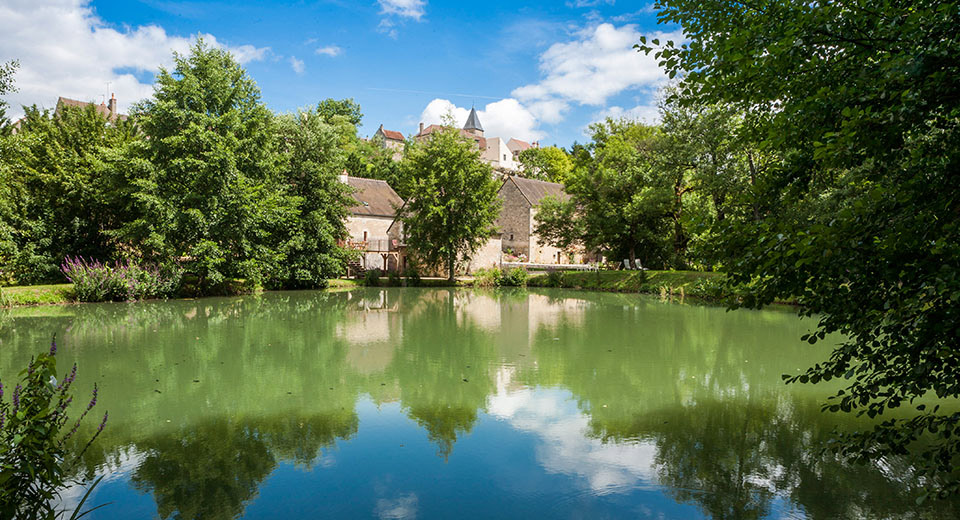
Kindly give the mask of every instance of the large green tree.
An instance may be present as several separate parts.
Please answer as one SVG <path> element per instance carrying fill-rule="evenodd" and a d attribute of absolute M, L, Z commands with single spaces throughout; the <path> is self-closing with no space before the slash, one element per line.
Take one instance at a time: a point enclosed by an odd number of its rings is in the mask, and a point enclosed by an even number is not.
<path fill-rule="evenodd" d="M 519 162 L 524 166 L 521 175 L 531 178 L 535 178 L 552 182 L 563 183 L 572 171 L 573 163 L 566 151 L 554 146 L 539 148 L 530 148 L 521 152 L 519 156 Z"/>
<path fill-rule="evenodd" d="M 606 253 L 614 258 L 628 258 L 634 268 L 644 264 L 656 266 L 672 265 L 669 249 L 669 225 L 673 201 L 673 184 L 655 168 L 652 158 L 660 133 L 657 128 L 633 121 L 608 119 L 590 126 L 592 141 L 586 147 L 578 148 L 574 160 L 575 168 L 566 181 L 565 189 L 572 196 L 566 200 L 546 200 L 538 212 L 537 233 L 549 238 L 555 246 L 566 248 L 576 245 Z"/>
<path fill-rule="evenodd" d="M 762 138 L 762 147 L 779 152 L 784 159 L 766 171 L 760 184 L 763 218 L 730 230 L 727 243 L 736 263 L 730 266 L 730 279 L 749 288 L 744 305 L 757 306 L 785 297 L 796 297 L 802 313 L 819 319 L 809 338 L 812 343 L 838 331 L 843 338 L 828 360 L 789 380 L 804 383 L 841 378 L 845 387 L 824 407 L 831 411 L 854 411 L 874 418 L 908 405 L 911 410 L 841 439 L 836 449 L 861 461 L 874 460 L 913 449 L 925 458 L 928 490 L 942 494 L 960 491 L 960 412 L 916 403 L 919 397 L 960 398 L 960 347 L 960 201 L 955 188 L 960 170 L 960 38 L 960 3 L 907 0 L 801 2 L 778 0 L 747 2 L 664 0 L 657 3 L 661 22 L 682 25 L 687 43 L 642 42 L 671 74 L 684 76 L 678 96 L 689 104 L 729 103 L 749 112 L 748 122 Z"/>
<path fill-rule="evenodd" d="M 141 211 L 140 217 L 124 225 L 119 235 L 135 244 L 143 255 L 161 260 L 180 259 L 189 273 L 196 275 L 201 287 L 210 288 L 229 278 L 243 278 L 259 282 L 268 278 L 283 258 L 278 245 L 282 237 L 282 225 L 292 218 L 296 208 L 285 192 L 278 177 L 274 117 L 261 101 L 259 88 L 230 54 L 199 40 L 187 55 L 174 54 L 174 69 L 162 69 L 158 73 L 154 96 L 136 107 L 133 114 L 146 138 L 141 143 L 139 154 L 148 164 L 145 174 L 131 180 L 136 188 L 130 199 Z"/>
<path fill-rule="evenodd" d="M 451 126 L 433 134 L 431 138 L 410 148 L 404 161 L 404 192 L 410 195 L 401 213 L 407 242 L 419 261 L 430 266 L 441 266 L 446 269 L 450 280 L 454 280 L 458 262 L 468 259 L 495 231 L 494 222 L 499 213 L 499 200 L 496 195 L 500 183 L 494 179 L 490 166 L 482 162 L 474 143 L 463 138 L 457 129 Z"/>
<path fill-rule="evenodd" d="M 348 215 L 347 208 L 354 203 L 349 194 L 349 187 L 338 179 L 347 157 L 338 145 L 339 135 L 336 127 L 325 122 L 321 115 L 311 109 L 278 118 L 279 138 L 282 143 L 281 172 L 298 211 L 284 228 L 287 235 L 281 249 L 284 260 L 278 268 L 274 283 L 288 288 L 314 288 L 326 286 L 328 278 L 339 276 L 345 269 L 348 252 L 337 244 L 347 237 L 345 223 Z"/>

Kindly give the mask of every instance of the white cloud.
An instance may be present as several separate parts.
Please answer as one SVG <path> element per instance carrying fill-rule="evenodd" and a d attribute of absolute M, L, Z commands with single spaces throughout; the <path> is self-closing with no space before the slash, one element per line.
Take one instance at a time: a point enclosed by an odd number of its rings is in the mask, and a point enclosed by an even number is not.
<path fill-rule="evenodd" d="M 305 69 L 305 65 L 303 61 L 298 59 L 294 56 L 290 56 L 289 61 L 294 72 L 299 75 L 303 73 Z"/>
<path fill-rule="evenodd" d="M 569 391 L 553 389 L 513 389 L 514 369 L 502 369 L 497 375 L 497 392 L 488 398 L 487 409 L 489 414 L 511 425 L 514 429 L 535 434 L 538 439 L 535 450 L 538 463 L 548 472 L 578 477 L 595 494 L 602 495 L 626 492 L 639 487 L 646 487 L 659 484 L 656 469 L 657 448 L 651 440 L 613 443 L 590 437 L 590 417 L 576 407 L 577 400 Z"/>
<path fill-rule="evenodd" d="M 616 119 L 625 119 L 641 121 L 648 124 L 655 124 L 659 122 L 660 116 L 659 109 L 656 104 L 654 99 L 648 104 L 638 105 L 628 109 L 618 106 L 612 106 L 600 112 L 596 118 L 597 121 L 604 120 L 609 117 Z"/>
<path fill-rule="evenodd" d="M 619 27 L 605 23 L 580 31 L 578 40 L 551 45 L 540 57 L 540 67 L 543 77 L 540 82 L 519 87 L 511 94 L 525 104 L 540 119 L 547 122 L 558 122 L 573 103 L 583 105 L 604 106 L 609 98 L 628 90 L 643 88 L 652 88 L 667 81 L 666 77 L 653 56 L 637 52 L 632 46 L 639 42 L 642 35 L 632 24 Z M 677 32 L 646 34 L 653 38 L 682 40 L 682 33 Z"/>
<path fill-rule="evenodd" d="M 425 15 L 426 0 L 377 0 L 381 8 L 381 13 L 387 15 L 395 15 L 401 17 L 412 18 L 418 21 Z"/>
<path fill-rule="evenodd" d="M 477 110 L 486 137 L 501 137 L 506 141 L 513 138 L 529 141 L 537 141 L 545 136 L 538 128 L 539 122 L 532 112 L 515 99 L 509 98 L 487 104 L 482 110 Z M 458 126 L 463 126 L 469 114 L 469 108 L 455 106 L 450 100 L 437 98 L 430 102 L 421 114 L 420 120 L 425 124 L 442 124 L 444 115 L 452 114 Z"/>
<path fill-rule="evenodd" d="M 320 55 L 325 55 L 331 57 L 336 57 L 342 53 L 342 49 L 338 46 L 334 45 L 322 47 L 315 49 L 315 54 Z"/>
<path fill-rule="evenodd" d="M 152 94 L 152 87 L 147 78 L 161 66 L 172 66 L 172 51 L 187 53 L 194 38 L 169 35 L 163 28 L 155 25 L 140 26 L 118 30 L 110 27 L 94 13 L 87 0 L 5 0 L 0 6 L 0 56 L 19 60 L 21 67 L 14 79 L 20 92 L 5 96 L 11 107 L 11 116 L 17 117 L 21 114 L 20 105 L 36 104 L 49 108 L 54 108 L 58 96 L 98 101 L 112 92 L 116 93 L 121 111 L 126 112 L 130 104 Z M 226 46 L 211 35 L 200 35 L 211 45 L 227 48 L 242 63 L 264 59 L 270 48 L 258 48 L 251 45 Z"/>

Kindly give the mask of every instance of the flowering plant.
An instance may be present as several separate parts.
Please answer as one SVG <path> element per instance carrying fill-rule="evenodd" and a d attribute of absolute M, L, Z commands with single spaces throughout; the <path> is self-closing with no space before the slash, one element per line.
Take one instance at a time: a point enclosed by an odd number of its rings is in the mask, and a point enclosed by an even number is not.
<path fill-rule="evenodd" d="M 67 257 L 61 265 L 61 271 L 73 285 L 78 300 L 88 302 L 111 301 L 131 301 L 149 298 L 159 298 L 171 296 L 179 287 L 182 275 L 180 268 L 163 268 L 151 265 L 142 265 L 129 261 L 120 261 L 112 264 L 79 257 Z"/>
<path fill-rule="evenodd" d="M 75 435 L 82 421 L 97 404 L 97 385 L 93 389 L 92 398 L 74 422 L 68 417 L 68 410 L 73 400 L 69 390 L 78 372 L 76 364 L 58 383 L 56 376 L 56 359 L 57 347 L 55 339 L 49 352 L 40 354 L 20 373 L 21 379 L 12 390 L 9 403 L 3 397 L 8 388 L 0 380 L 0 518 L 56 518 L 65 512 L 55 510 L 55 501 L 69 474 L 91 444 L 104 429 L 108 416 L 106 412 L 97 430 L 79 450 L 68 449 L 67 444 Z"/>

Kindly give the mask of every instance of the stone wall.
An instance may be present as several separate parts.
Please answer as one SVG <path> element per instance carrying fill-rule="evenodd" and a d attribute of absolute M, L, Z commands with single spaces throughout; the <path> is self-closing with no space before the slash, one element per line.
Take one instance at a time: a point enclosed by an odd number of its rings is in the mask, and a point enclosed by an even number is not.
<path fill-rule="evenodd" d="M 501 232 L 503 251 L 511 250 L 517 254 L 521 253 L 530 255 L 531 215 L 531 206 L 515 184 L 508 179 L 498 193 L 498 196 L 502 202 L 500 213 L 496 223 Z"/>
<path fill-rule="evenodd" d="M 479 269 L 487 269 L 500 267 L 502 255 L 502 243 L 499 236 L 493 236 L 472 256 L 466 272 L 470 275 Z"/>
<path fill-rule="evenodd" d="M 387 231 L 393 221 L 393 218 L 383 217 L 361 216 L 350 215 L 347 219 L 346 225 L 350 240 L 355 242 L 377 240 L 389 240 Z M 372 252 L 368 252 L 363 255 L 363 264 L 365 269 L 386 269 L 393 266 L 385 265 L 382 255 Z"/>

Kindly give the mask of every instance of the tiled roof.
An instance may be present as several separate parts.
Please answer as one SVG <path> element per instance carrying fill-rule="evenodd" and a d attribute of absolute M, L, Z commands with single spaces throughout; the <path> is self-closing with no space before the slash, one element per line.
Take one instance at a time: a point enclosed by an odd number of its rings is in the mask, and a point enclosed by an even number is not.
<path fill-rule="evenodd" d="M 475 108 L 471 108 L 471 111 L 465 124 L 463 128 L 465 130 L 480 130 L 481 132 L 484 130 L 481 124 L 477 113 Z"/>
<path fill-rule="evenodd" d="M 393 140 L 403 141 L 404 137 L 402 133 L 397 131 L 382 129 L 382 132 L 385 138 Z"/>
<path fill-rule="evenodd" d="M 58 98 L 57 107 L 58 111 L 62 105 L 63 106 L 74 108 L 84 109 L 86 106 L 93 105 L 98 114 L 109 120 L 111 119 L 109 107 L 105 103 L 95 104 L 91 102 L 86 102 L 63 97 L 62 96 Z M 126 120 L 128 116 L 124 114 L 117 114 L 116 118 L 123 120 Z"/>
<path fill-rule="evenodd" d="M 507 144 L 508 148 L 512 151 L 523 151 L 531 148 L 531 145 L 528 143 L 511 137 Z"/>
<path fill-rule="evenodd" d="M 404 202 L 386 181 L 380 180 L 355 177 L 347 177 L 347 184 L 356 190 L 352 195 L 354 199 L 358 201 L 358 205 L 350 208 L 351 214 L 358 216 L 370 216 L 393 217 Z"/>
<path fill-rule="evenodd" d="M 510 176 L 507 182 L 513 181 L 515 183 L 522 194 L 532 206 L 538 206 L 543 198 L 547 196 L 553 196 L 566 200 L 569 196 L 563 189 L 561 184 L 532 179 L 529 179 L 516 176 Z"/>

